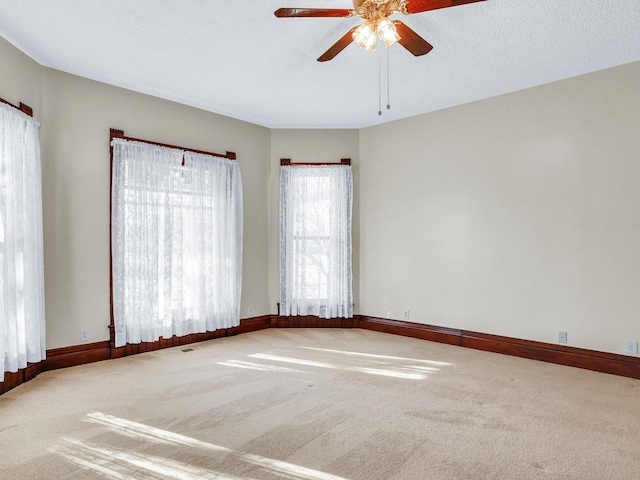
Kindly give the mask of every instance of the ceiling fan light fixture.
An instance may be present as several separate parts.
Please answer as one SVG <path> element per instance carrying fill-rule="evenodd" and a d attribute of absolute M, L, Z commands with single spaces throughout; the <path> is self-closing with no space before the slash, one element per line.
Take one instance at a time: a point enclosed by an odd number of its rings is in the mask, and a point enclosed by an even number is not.
<path fill-rule="evenodd" d="M 354 26 L 317 59 L 320 63 L 331 60 L 353 42 L 359 44 L 364 50 L 375 51 L 379 40 L 385 43 L 387 48 L 398 43 L 416 57 L 429 53 L 434 47 L 400 20 L 389 21 L 389 17 L 398 13 L 409 15 L 484 1 L 486 0 L 352 0 L 353 9 L 339 8 L 281 8 L 273 12 L 277 18 L 290 17 L 315 17 L 342 18 L 358 17 L 364 20 L 363 24 Z"/>
<path fill-rule="evenodd" d="M 352 36 L 353 40 L 357 43 L 364 49 L 370 51 L 375 51 L 377 44 L 378 39 L 376 26 L 372 21 L 367 20 L 364 24 L 360 25 L 353 33 Z"/>
<path fill-rule="evenodd" d="M 386 18 L 379 21 L 377 32 L 379 37 L 385 44 L 387 48 L 391 47 L 393 45 L 401 39 L 394 24 Z"/>

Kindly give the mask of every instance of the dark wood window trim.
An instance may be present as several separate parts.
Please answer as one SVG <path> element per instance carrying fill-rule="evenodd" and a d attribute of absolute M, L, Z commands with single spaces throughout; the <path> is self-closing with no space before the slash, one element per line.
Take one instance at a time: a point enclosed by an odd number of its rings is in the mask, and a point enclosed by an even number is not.
<path fill-rule="evenodd" d="M 158 342 L 153 342 L 156 346 L 147 346 L 140 344 L 136 347 L 128 344 L 124 347 L 115 348 L 115 341 L 114 305 L 113 298 L 113 268 L 112 245 L 112 227 L 111 223 L 112 209 L 112 198 L 111 194 L 113 187 L 113 152 L 112 141 L 115 139 L 121 139 L 154 145 L 167 148 L 171 148 L 188 152 L 207 155 L 236 161 L 236 153 L 228 151 L 224 154 L 217 153 L 199 150 L 157 142 L 126 136 L 122 130 L 111 128 L 110 131 L 109 148 L 110 152 L 110 191 L 109 228 L 109 233 L 110 237 L 109 242 L 110 248 L 109 252 L 110 264 L 110 323 L 108 327 L 110 332 L 110 336 L 109 345 L 111 358 L 116 358 L 140 351 L 154 350 L 158 348 L 157 345 L 162 344 L 161 348 L 168 347 L 178 344 L 171 339 L 167 340 L 162 339 Z"/>
<path fill-rule="evenodd" d="M 21 102 L 20 102 L 19 106 L 14 105 L 11 103 L 1 98 L 0 99 L 0 103 L 2 103 L 10 106 L 22 112 L 31 117 L 33 117 L 33 109 L 29 106 Z"/>
<path fill-rule="evenodd" d="M 224 154 L 210 152 L 172 145 L 137 138 L 125 136 L 124 132 L 125 131 L 111 128 L 110 131 L 110 145 L 112 140 L 116 138 L 159 146 L 181 150 L 188 152 L 202 154 L 216 157 L 225 158 L 232 160 L 236 160 L 236 153 L 228 151 Z"/>
<path fill-rule="evenodd" d="M 280 166 L 320 166 L 329 165 L 327 166 L 336 165 L 346 165 L 351 166 L 351 158 L 345 158 L 341 159 L 340 163 L 334 162 L 297 162 L 293 163 L 290 158 L 280 158 Z"/>

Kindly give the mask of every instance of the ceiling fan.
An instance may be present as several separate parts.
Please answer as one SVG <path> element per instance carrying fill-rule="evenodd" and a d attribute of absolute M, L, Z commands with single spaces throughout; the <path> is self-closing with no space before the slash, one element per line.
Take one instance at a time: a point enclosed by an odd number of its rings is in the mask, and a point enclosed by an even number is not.
<path fill-rule="evenodd" d="M 429 52 L 433 47 L 419 35 L 402 22 L 398 20 L 389 20 L 389 16 L 395 13 L 401 13 L 408 15 L 465 4 L 478 2 L 483 0 L 353 0 L 354 9 L 280 8 L 274 12 L 276 17 L 282 18 L 305 17 L 331 17 L 336 18 L 358 16 L 364 19 L 364 23 L 351 29 L 322 55 L 317 60 L 321 62 L 331 60 L 353 41 L 359 44 L 364 50 L 375 51 L 379 38 L 389 47 L 397 42 L 415 56 L 423 55 Z"/>

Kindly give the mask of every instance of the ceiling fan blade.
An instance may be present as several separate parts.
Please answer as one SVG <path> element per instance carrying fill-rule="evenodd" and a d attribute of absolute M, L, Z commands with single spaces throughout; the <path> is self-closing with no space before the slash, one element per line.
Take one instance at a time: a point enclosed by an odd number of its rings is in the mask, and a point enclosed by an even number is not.
<path fill-rule="evenodd" d="M 343 17 L 348 17 L 353 14 L 353 10 L 345 9 L 324 9 L 302 8 L 280 8 L 274 12 L 275 16 L 280 18 L 301 17 L 332 17 L 336 18 Z"/>
<path fill-rule="evenodd" d="M 324 62 L 332 59 L 336 56 L 353 41 L 352 35 L 355 30 L 358 26 L 351 29 L 332 46 L 316 60 L 320 62 Z"/>
<path fill-rule="evenodd" d="M 450 7 L 477 2 L 486 0 L 409 0 L 406 6 L 407 13 L 413 14 L 433 10 Z"/>
<path fill-rule="evenodd" d="M 406 49 L 415 56 L 420 56 L 428 53 L 434 48 L 428 42 L 402 22 L 398 20 L 394 20 L 393 22 L 400 37 L 399 43 Z"/>

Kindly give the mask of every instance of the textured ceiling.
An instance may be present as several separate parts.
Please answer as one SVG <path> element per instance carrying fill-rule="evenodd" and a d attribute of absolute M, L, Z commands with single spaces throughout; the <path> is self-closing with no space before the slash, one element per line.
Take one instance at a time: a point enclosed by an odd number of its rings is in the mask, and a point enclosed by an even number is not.
<path fill-rule="evenodd" d="M 386 49 L 371 53 L 350 45 L 333 60 L 322 64 L 315 60 L 351 27 L 359 23 L 359 18 L 276 18 L 272 12 L 281 7 L 351 8 L 351 0 L 254 0 L 232 1 L 208 0 L 0 0 L 0 35 L 43 65 L 92 79 L 168 99 L 273 128 L 359 128 L 453 106 L 626 63 L 640 60 L 640 0 L 493 0 L 408 16 L 396 15 L 435 47 L 427 56 L 414 57 L 397 44 L 389 49 L 391 110 L 386 110 Z M 378 117 L 379 63 L 383 65 L 382 92 L 383 114 Z"/>

